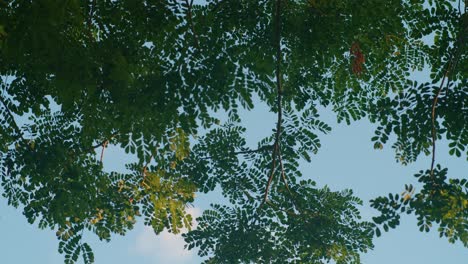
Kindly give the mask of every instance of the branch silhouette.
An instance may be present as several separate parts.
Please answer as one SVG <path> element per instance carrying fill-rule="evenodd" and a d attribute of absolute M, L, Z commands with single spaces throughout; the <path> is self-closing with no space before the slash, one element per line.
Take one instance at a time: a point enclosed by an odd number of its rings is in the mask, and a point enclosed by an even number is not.
<path fill-rule="evenodd" d="M 190 2 L 187 0 L 185 0 L 185 2 L 187 6 L 187 19 L 189 24 L 190 30 L 191 30 L 194 37 L 194 43 L 196 48 L 199 48 L 199 44 L 198 37 L 195 30 L 193 21 L 192 16 L 192 12 L 193 0 L 190 1 Z"/>
<path fill-rule="evenodd" d="M 16 122 L 16 121 L 13 114 L 9 108 L 6 102 L 2 96 L 0 96 L 0 101 L 4 106 L 9 117 L 12 121 L 12 124 L 13 128 L 18 135 L 16 139 L 21 139 L 24 141 L 25 139 L 22 131 Z"/>
<path fill-rule="evenodd" d="M 276 26 L 275 30 L 276 46 L 276 75 L 277 97 L 277 106 L 278 110 L 276 131 L 275 138 L 272 155 L 272 164 L 267 184 L 265 190 L 264 194 L 263 203 L 267 201 L 268 194 L 274 175 L 276 164 L 276 159 L 278 154 L 281 131 L 282 115 L 282 94 L 281 71 L 280 67 L 282 54 L 281 49 L 281 33 L 280 16 L 281 0 L 277 0 L 276 3 L 275 20 Z"/>
<path fill-rule="evenodd" d="M 441 83 L 433 100 L 432 106 L 431 117 L 431 121 L 432 129 L 431 127 L 432 143 L 432 154 L 430 172 L 432 178 L 433 174 L 436 156 L 436 147 L 437 133 L 435 124 L 436 118 L 436 111 L 438 100 L 443 90 L 444 84 L 447 78 L 447 93 L 449 87 L 450 81 L 449 76 L 452 71 L 456 68 L 460 55 L 460 51 L 461 51 L 460 47 L 464 45 L 464 41 L 465 39 L 464 34 L 468 29 L 468 28 L 461 28 L 459 37 L 454 45 L 454 50 L 451 54 L 449 58 L 447 68 L 442 79 Z"/>

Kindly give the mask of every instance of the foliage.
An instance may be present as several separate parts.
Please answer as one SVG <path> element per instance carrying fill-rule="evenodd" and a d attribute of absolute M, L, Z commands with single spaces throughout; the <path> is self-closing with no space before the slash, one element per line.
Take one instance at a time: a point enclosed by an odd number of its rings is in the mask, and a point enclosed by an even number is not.
<path fill-rule="evenodd" d="M 194 199 L 196 192 L 210 192 L 218 186 L 231 205 L 215 205 L 198 219 L 199 227 L 184 235 L 189 248 L 198 247 L 200 255 L 209 257 L 208 263 L 254 262 L 359 263 L 359 254 L 372 248 L 373 230 L 380 236 L 379 224 L 386 230 L 398 226 L 400 212 L 416 213 L 421 230 L 428 230 L 434 222 L 439 224 L 439 233 L 453 242 L 459 240 L 467 246 L 467 180 L 447 179 L 447 171 L 434 166 L 436 141 L 444 136 L 449 142 L 450 154 L 459 157 L 468 155 L 467 54 L 468 18 L 455 1 L 392 0 L 388 1 L 296 0 L 210 0 L 201 6 L 187 0 L 52 1 L 0 1 L 0 172 L 3 195 L 11 206 L 21 207 L 28 221 L 57 231 L 59 249 L 67 263 L 75 263 L 81 254 L 86 263 L 94 263 L 94 256 L 89 245 L 82 241 L 82 232 L 88 230 L 107 242 L 113 234 L 125 234 L 140 217 L 158 233 L 166 229 L 174 233 L 191 226 L 191 216 L 184 210 Z M 407 165 L 423 153 L 433 155 L 431 169 L 416 176 L 425 185 L 416 195 L 410 186 L 402 196 L 377 197 L 371 204 L 382 213 L 373 223 L 361 221 L 357 207 L 362 202 L 349 191 L 336 192 L 318 187 L 311 181 L 299 181 L 298 162 L 302 159 L 309 161 L 320 147 L 319 133 L 329 133 L 331 128 L 319 118 L 319 106 L 332 108 L 339 121 L 349 123 L 366 117 L 378 125 L 373 140 L 375 149 L 382 149 L 393 135 L 397 161 Z M 253 110 L 256 97 L 278 115 L 272 134 L 259 142 L 256 148 L 247 145 L 239 109 Z M 102 170 L 107 145 L 114 145 L 139 158 L 124 171 L 106 172 Z M 412 71 L 430 71 L 431 83 L 416 83 L 411 76 Z M 230 119 L 222 123 L 213 116 L 213 112 L 224 110 Z"/>
<path fill-rule="evenodd" d="M 199 225 L 197 229 L 187 234 L 186 239 L 189 248 L 200 246 L 200 256 L 213 255 L 206 263 L 274 263 L 295 262 L 299 261 L 308 263 L 327 262 L 332 259 L 339 263 L 359 262 L 359 255 L 357 251 L 365 252 L 372 247 L 373 225 L 365 222 L 359 222 L 360 216 L 355 204 L 361 204 L 360 200 L 352 196 L 352 192 L 348 190 L 341 192 L 331 192 L 328 188 L 316 189 L 312 181 L 302 181 L 291 189 L 300 194 L 294 201 L 298 206 L 294 207 L 285 189 L 274 197 L 275 201 L 280 200 L 280 204 L 266 203 L 264 207 L 260 206 L 252 199 L 241 207 L 228 207 L 215 204 L 213 210 L 207 210 L 199 220 Z"/>
<path fill-rule="evenodd" d="M 447 182 L 447 169 L 442 169 L 438 165 L 432 176 L 430 171 L 421 171 L 414 176 L 424 184 L 422 190 L 415 194 L 412 185 L 406 186 L 406 190 L 401 195 L 401 197 L 397 194 L 386 197 L 379 197 L 372 201 L 372 206 L 383 213 L 374 219 L 376 223 L 381 224 L 386 232 L 389 228 L 394 228 L 399 224 L 400 214 L 405 212 L 409 214 L 413 213 L 417 216 L 419 229 L 428 232 L 432 227 L 434 222 L 439 225 L 438 229 L 440 237 L 444 236 L 448 238 L 449 242 L 454 243 L 459 240 L 463 243 L 465 247 L 468 246 L 468 220 L 466 217 L 468 210 L 468 179 L 449 179 Z M 377 228 L 376 232 L 379 237 L 381 231 Z"/>

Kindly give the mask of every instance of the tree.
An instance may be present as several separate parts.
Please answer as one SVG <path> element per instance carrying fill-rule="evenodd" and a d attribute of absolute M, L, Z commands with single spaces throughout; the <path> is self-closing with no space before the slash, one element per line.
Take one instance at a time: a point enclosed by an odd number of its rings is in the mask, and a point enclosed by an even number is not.
<path fill-rule="evenodd" d="M 213 0 L 199 6 L 188 0 L 104 1 L 4 1 L 0 14 L 0 73 L 3 77 L 0 110 L 0 163 L 3 194 L 11 205 L 24 207 L 23 212 L 30 223 L 38 222 L 39 228 L 54 228 L 67 263 L 74 263 L 81 254 L 87 264 L 95 261 L 92 250 L 81 238 L 82 230 L 89 230 L 105 241 L 114 233 L 124 234 L 141 218 L 158 233 L 165 229 L 177 233 L 183 227 L 190 227 L 191 217 L 185 210 L 187 204 L 193 201 L 195 192 L 210 192 L 218 185 L 232 206 L 216 205 L 199 217 L 199 227 L 184 235 L 189 249 L 198 246 L 200 256 L 210 256 L 206 263 L 243 262 L 295 262 L 320 263 L 330 260 L 340 263 L 359 262 L 359 253 L 371 249 L 373 236 L 398 225 L 402 212 L 417 214 L 421 231 L 428 231 L 434 222 L 439 224 L 440 235 L 468 246 L 468 184 L 466 179 L 447 179 L 447 170 L 436 164 L 436 140 L 445 136 L 449 142 L 451 156 L 466 156 L 467 134 L 467 14 L 455 1 L 394 0 L 390 1 L 253 0 L 231 1 Z M 432 163 L 427 171 L 415 175 L 425 186 L 417 193 L 408 185 L 404 194 L 375 198 L 371 204 L 383 213 L 372 222 L 361 221 L 356 205 L 362 202 L 349 190 L 334 192 L 326 188 L 317 188 L 312 180 L 298 180 L 302 173 L 296 169 L 299 159 L 310 160 L 320 147 L 319 133 L 328 133 L 331 128 L 319 118 L 318 106 L 331 106 L 339 121 L 351 122 L 365 117 L 379 125 L 372 140 L 376 149 L 382 148 L 391 134 L 396 135 L 395 149 L 397 161 L 406 164 L 414 161 L 422 153 L 432 155 Z M 255 149 L 247 146 L 238 109 L 254 110 L 253 96 L 257 96 L 277 114 L 272 135 L 260 141 Z M 101 165 L 108 144 L 113 144 L 138 157 L 138 163 L 128 165 L 128 172 L 104 172 Z M 430 70 L 432 83 L 417 84 L 408 76 L 413 70 Z M 211 113 L 223 109 L 230 119 L 221 124 Z M 17 118 L 26 116 L 29 121 L 19 126 Z M 202 128 L 208 131 L 205 136 L 196 136 Z"/>

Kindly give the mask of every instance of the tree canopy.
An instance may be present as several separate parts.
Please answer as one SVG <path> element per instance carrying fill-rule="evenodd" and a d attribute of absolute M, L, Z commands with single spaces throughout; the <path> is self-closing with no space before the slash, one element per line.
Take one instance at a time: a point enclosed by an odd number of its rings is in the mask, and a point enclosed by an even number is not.
<path fill-rule="evenodd" d="M 196 192 L 211 192 L 218 186 L 231 205 L 215 205 L 198 219 L 199 227 L 184 234 L 188 249 L 196 248 L 199 255 L 208 257 L 205 263 L 322 263 L 332 260 L 336 263 L 359 263 L 360 253 L 372 249 L 374 237 L 399 225 L 401 213 L 415 214 L 421 231 L 428 231 L 437 223 L 439 233 L 453 243 L 457 241 L 468 247 L 468 181 L 465 174 L 448 177 L 448 170 L 436 162 L 436 140 L 446 138 L 453 156 L 467 159 L 468 150 L 468 68 L 466 2 L 422 0 L 356 1 L 332 0 L 209 0 L 202 4 L 189 0 L 33 1 L 3 0 L 0 4 L 0 172 L 3 195 L 11 206 L 20 207 L 28 221 L 57 231 L 60 252 L 64 254 L 66 263 L 74 263 L 81 255 L 86 263 L 94 263 L 92 249 L 82 238 L 82 231 L 94 232 L 101 240 L 109 241 L 114 234 L 125 234 L 140 219 L 158 234 L 166 229 L 174 233 L 191 225 L 191 217 L 186 211 L 187 205 L 194 201 Z M 407 184 L 404 193 L 376 197 L 370 204 L 382 213 L 371 222 L 361 220 L 357 206 L 363 202 L 350 190 L 336 191 L 317 187 L 313 180 L 299 178 L 303 175 L 297 168 L 299 160 L 309 161 L 321 146 L 319 136 L 330 132 L 331 127 L 321 120 L 318 108 L 331 107 L 338 121 L 348 123 L 365 118 L 378 125 L 372 140 L 377 150 L 389 144 L 395 151 L 396 161 L 405 165 L 415 161 L 421 154 L 432 155 L 432 163 L 414 176 L 424 185 L 420 191 Z M 272 121 L 272 133 L 254 146 L 247 145 L 239 109 L 256 110 L 254 97 L 265 103 L 278 118 Z M 106 147 L 111 144 L 120 147 L 130 155 L 136 155 L 138 162 L 127 164 L 127 171 L 104 172 L 101 166 Z M 416 71 L 430 72 L 430 82 L 418 84 L 410 75 Z M 226 111 L 228 120 L 217 120 L 213 114 L 217 111 Z M 388 142 L 390 136 L 395 136 L 396 142 Z"/>

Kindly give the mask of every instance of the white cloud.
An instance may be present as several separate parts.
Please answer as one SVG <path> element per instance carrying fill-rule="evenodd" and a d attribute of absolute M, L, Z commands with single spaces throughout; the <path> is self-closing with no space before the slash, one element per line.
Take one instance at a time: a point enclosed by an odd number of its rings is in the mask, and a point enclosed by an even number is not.
<path fill-rule="evenodd" d="M 138 254 L 149 258 L 155 262 L 153 263 L 163 263 L 180 264 L 193 263 L 193 259 L 196 254 L 194 251 L 189 251 L 184 249 L 185 242 L 180 234 L 175 235 L 164 230 L 160 235 L 156 235 L 151 227 L 145 226 L 136 237 L 135 246 L 134 250 Z M 193 219 L 201 215 L 199 208 L 190 208 L 186 210 L 192 215 Z M 193 225 L 195 228 L 197 224 L 194 219 Z M 184 230 L 181 232 L 185 232 L 188 230 Z"/>

